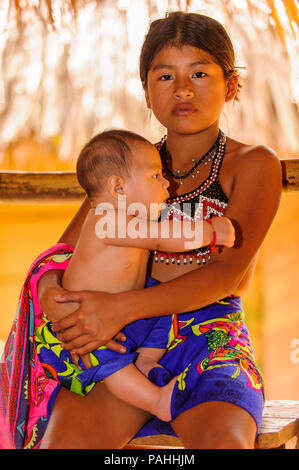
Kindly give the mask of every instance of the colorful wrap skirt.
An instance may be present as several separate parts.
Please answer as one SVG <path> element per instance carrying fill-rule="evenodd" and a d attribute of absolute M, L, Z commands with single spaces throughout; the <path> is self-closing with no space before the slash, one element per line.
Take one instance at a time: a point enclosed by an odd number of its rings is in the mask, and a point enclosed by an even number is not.
<path fill-rule="evenodd" d="M 30 268 L 21 291 L 16 317 L 4 349 L 0 365 L 0 448 L 38 448 L 47 426 L 55 399 L 61 386 L 65 386 L 71 390 L 84 395 L 93 387 L 95 382 L 134 361 L 137 347 L 166 347 L 166 353 L 160 361 L 162 368 L 157 367 L 151 370 L 148 378 L 158 385 L 163 387 L 174 375 L 178 377 L 172 396 L 171 409 L 173 418 L 196 405 L 209 401 L 225 401 L 242 407 L 252 415 L 259 429 L 261 421 L 264 399 L 262 378 L 256 364 L 246 326 L 240 297 L 231 296 L 198 310 L 182 314 L 138 321 L 126 327 L 128 355 L 120 355 L 104 348 L 92 353 L 93 368 L 81 371 L 74 369 L 70 355 L 62 349 L 39 305 L 37 293 L 37 283 L 42 274 L 51 269 L 66 269 L 74 248 L 65 244 L 58 244 L 39 255 Z M 138 433 L 136 437 L 158 434 L 175 435 L 170 423 L 163 422 L 154 417 Z M 147 287 L 158 282 L 148 278 Z M 103 354 L 108 356 L 103 362 Z"/>

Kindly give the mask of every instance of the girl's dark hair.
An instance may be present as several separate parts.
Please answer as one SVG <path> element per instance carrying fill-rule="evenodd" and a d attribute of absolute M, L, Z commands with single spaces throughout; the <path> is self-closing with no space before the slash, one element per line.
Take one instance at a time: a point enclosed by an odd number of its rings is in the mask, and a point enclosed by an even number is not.
<path fill-rule="evenodd" d="M 116 175 L 129 176 L 132 164 L 132 157 L 131 144 L 138 142 L 150 144 L 148 140 L 139 135 L 129 131 L 117 129 L 113 129 L 102 132 L 91 139 L 82 149 L 78 158 L 76 168 L 78 182 L 85 191 L 88 197 L 92 197 L 102 192 L 109 177 L 114 174 Z"/>
<path fill-rule="evenodd" d="M 143 44 L 141 51 L 139 65 L 140 76 L 143 86 L 147 87 L 147 76 L 154 58 L 156 54 L 166 46 L 170 46 L 181 47 L 186 45 L 196 47 L 209 53 L 223 70 L 225 78 L 228 78 L 231 74 L 236 73 L 235 66 L 235 55 L 233 46 L 229 36 L 224 28 L 219 22 L 212 18 L 204 15 L 193 13 L 186 13 L 179 11 L 168 14 L 165 18 L 156 20 L 152 22 Z"/>

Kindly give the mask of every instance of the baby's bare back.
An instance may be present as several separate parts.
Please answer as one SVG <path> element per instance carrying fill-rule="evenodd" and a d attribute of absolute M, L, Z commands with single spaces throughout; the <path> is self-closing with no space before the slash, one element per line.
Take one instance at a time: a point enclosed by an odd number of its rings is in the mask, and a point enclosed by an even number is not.
<path fill-rule="evenodd" d="M 64 274 L 62 283 L 66 289 L 75 291 L 86 290 L 102 291 L 111 293 L 115 293 L 144 287 L 146 276 L 146 270 L 149 252 L 144 249 L 130 247 L 112 246 L 97 237 L 95 229 L 96 224 L 100 217 L 95 215 L 92 209 L 87 216 L 84 224 L 72 258 Z"/>

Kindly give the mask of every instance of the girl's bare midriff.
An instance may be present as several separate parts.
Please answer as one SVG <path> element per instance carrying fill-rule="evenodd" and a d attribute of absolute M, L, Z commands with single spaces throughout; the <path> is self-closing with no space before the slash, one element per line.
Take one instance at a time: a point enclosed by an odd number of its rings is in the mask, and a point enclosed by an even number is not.
<path fill-rule="evenodd" d="M 196 269 L 201 269 L 205 267 L 202 265 L 199 266 L 195 263 L 188 265 L 181 265 L 177 266 L 176 264 L 172 265 L 166 265 L 162 263 L 158 262 L 157 263 L 153 262 L 151 276 L 161 282 L 166 282 L 170 280 L 174 279 Z M 233 292 L 231 294 L 238 296 L 243 296 L 248 292 L 253 277 L 255 266 L 257 261 L 258 255 L 256 255 L 242 279 L 237 289 Z"/>

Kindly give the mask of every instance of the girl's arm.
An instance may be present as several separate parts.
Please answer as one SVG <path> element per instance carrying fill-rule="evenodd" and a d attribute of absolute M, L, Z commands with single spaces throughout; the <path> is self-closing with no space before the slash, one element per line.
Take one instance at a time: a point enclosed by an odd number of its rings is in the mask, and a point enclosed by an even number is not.
<path fill-rule="evenodd" d="M 62 270 L 51 270 L 44 273 L 39 280 L 37 285 L 39 302 L 40 306 L 42 310 L 46 315 L 53 323 L 58 321 L 59 319 L 63 318 L 69 314 L 69 309 L 67 305 L 59 304 L 53 300 L 56 295 L 63 295 L 69 292 L 62 287 L 61 283 L 63 272 Z"/>
<path fill-rule="evenodd" d="M 65 243 L 75 247 L 76 243 L 77 243 L 82 226 L 87 214 L 90 209 L 90 202 L 86 196 L 83 202 L 78 211 L 73 218 L 60 238 L 58 243 Z"/>
<path fill-rule="evenodd" d="M 232 190 L 226 215 L 233 222 L 236 232 L 236 242 L 233 248 L 226 248 L 214 253 L 214 260 L 202 269 L 195 270 L 165 283 L 145 289 L 117 294 L 90 293 L 86 292 L 62 297 L 60 301 L 79 301 L 81 305 L 77 312 L 54 324 L 56 331 L 68 329 L 61 334 L 67 349 L 71 350 L 75 348 L 77 353 L 81 354 L 92 350 L 100 344 L 105 344 L 113 335 L 127 324 L 138 319 L 169 314 L 176 312 L 184 312 L 203 307 L 233 293 L 240 283 L 263 241 L 279 206 L 282 182 L 280 161 L 272 151 L 264 147 L 258 146 L 239 156 Z"/>
<path fill-rule="evenodd" d="M 59 270 L 51 270 L 53 271 L 48 271 L 38 280 L 38 294 L 40 306 L 48 318 L 53 322 L 68 315 L 70 311 L 68 305 L 59 304 L 54 301 L 54 296 L 66 294 L 67 292 L 62 286 L 61 280 L 62 282 L 63 271 Z M 81 206 L 61 237 L 58 242 L 61 243 L 66 243 L 72 246 L 76 245 L 81 229 L 83 223 L 90 208 L 90 204 L 87 198 L 85 198 Z"/>

